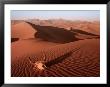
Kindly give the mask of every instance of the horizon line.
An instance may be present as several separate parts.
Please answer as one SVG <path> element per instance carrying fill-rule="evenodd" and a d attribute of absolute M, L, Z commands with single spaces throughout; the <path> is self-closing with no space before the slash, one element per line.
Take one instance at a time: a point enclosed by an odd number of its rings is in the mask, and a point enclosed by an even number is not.
<path fill-rule="evenodd" d="M 58 18 L 46 18 L 42 19 L 36 18 L 22 18 L 24 19 L 18 18 L 20 19 L 10 19 L 13 20 L 59 20 L 72 21 L 100 21 L 100 19 L 91 19 L 93 20 L 87 19 L 70 19 Z"/>

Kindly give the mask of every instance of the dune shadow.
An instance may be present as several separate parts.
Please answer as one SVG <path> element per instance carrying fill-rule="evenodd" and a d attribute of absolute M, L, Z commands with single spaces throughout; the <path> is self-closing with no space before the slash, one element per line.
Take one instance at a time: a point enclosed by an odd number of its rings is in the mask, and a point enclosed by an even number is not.
<path fill-rule="evenodd" d="M 11 38 L 11 42 L 14 42 L 19 40 L 19 38 Z"/>
<path fill-rule="evenodd" d="M 92 33 L 90 33 L 82 30 L 76 29 L 72 29 L 69 31 L 76 33 L 74 32 L 87 35 L 95 36 L 99 36 L 98 37 L 100 36 Z"/>
<path fill-rule="evenodd" d="M 49 67 L 56 64 L 60 63 L 66 59 L 67 57 L 71 56 L 72 52 L 68 52 L 70 53 L 67 53 L 59 57 L 45 63 L 46 67 Z"/>
<path fill-rule="evenodd" d="M 75 37 L 76 33 L 69 31 L 63 28 L 61 28 L 50 26 L 43 26 L 32 24 L 34 23 L 26 22 L 29 24 L 36 30 L 37 30 L 37 31 L 34 36 L 36 37 L 34 38 L 40 38 L 46 41 L 58 43 L 66 43 L 75 41 L 79 40 L 81 40 Z"/>

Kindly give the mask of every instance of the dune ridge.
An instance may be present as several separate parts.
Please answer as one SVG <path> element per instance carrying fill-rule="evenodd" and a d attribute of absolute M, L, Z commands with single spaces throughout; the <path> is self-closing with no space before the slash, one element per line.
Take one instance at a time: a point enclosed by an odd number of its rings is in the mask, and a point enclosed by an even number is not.
<path fill-rule="evenodd" d="M 12 29 L 11 34 L 12 32 L 11 37 L 12 38 L 16 38 L 23 39 L 34 38 L 34 34 L 36 31 L 30 26 L 25 22 L 21 22 L 17 24 L 11 26 Z"/>
<path fill-rule="evenodd" d="M 32 22 L 26 21 L 22 22 L 12 25 L 12 35 L 13 42 L 11 44 L 11 76 L 14 77 L 99 77 L 100 75 L 100 36 L 101 35 L 90 32 L 89 32 L 75 28 L 73 28 L 69 30 L 65 28 L 58 27 L 45 25 L 39 25 Z M 40 64 L 41 68 L 44 68 L 41 70 L 39 70 L 37 65 L 35 64 Z M 14 38 L 19 38 L 19 40 L 17 40 L 13 39 Z M 24 29 L 24 33 L 23 31 Z M 18 35 L 17 33 L 18 31 Z"/>

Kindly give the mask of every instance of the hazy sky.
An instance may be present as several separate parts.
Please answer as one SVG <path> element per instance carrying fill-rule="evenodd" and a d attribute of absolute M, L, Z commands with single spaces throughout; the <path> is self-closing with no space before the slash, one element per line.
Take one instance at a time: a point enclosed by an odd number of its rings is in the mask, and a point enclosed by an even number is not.
<path fill-rule="evenodd" d="M 77 11 L 72 10 L 74 11 L 45 11 L 47 10 L 41 11 L 32 11 L 26 10 L 28 11 L 24 10 L 26 11 L 20 10 L 12 10 L 11 13 L 11 18 L 12 20 L 25 19 L 30 19 L 34 18 L 43 19 L 54 19 L 58 18 L 56 19 L 62 18 L 60 19 L 74 20 L 83 20 L 81 19 L 88 20 L 99 20 L 100 18 L 100 11 L 96 10 L 98 11 L 93 10 L 87 11 L 82 10 L 80 11 L 77 10 Z"/>

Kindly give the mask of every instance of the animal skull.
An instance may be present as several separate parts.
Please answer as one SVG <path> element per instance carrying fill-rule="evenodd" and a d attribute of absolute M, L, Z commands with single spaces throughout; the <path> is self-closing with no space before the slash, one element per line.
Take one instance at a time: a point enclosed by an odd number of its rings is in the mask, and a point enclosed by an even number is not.
<path fill-rule="evenodd" d="M 46 67 L 43 61 L 37 61 L 34 65 L 34 69 L 44 70 Z"/>

